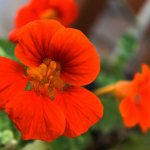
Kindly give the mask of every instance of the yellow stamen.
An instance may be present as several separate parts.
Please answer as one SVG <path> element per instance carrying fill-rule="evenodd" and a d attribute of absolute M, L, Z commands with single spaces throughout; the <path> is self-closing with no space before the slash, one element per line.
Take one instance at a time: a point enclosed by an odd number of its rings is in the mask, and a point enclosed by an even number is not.
<path fill-rule="evenodd" d="M 57 19 L 58 17 L 58 12 L 57 14 L 56 10 L 52 9 L 47 9 L 49 10 L 45 10 L 45 11 L 41 13 L 40 18 L 43 19 Z"/>
<path fill-rule="evenodd" d="M 49 59 L 45 59 L 42 64 L 38 67 L 29 67 L 27 70 L 27 72 L 30 78 L 30 83 L 31 89 L 32 89 L 41 94 L 48 96 L 52 98 L 54 98 L 57 90 L 63 90 L 63 88 L 65 85 L 64 80 L 63 82 L 60 78 L 60 65 L 56 62 Z"/>

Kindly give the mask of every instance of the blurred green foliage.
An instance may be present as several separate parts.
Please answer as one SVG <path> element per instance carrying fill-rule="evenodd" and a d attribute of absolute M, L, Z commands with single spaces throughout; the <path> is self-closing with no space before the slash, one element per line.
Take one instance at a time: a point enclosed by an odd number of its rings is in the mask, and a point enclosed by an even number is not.
<path fill-rule="evenodd" d="M 104 116 L 101 121 L 91 128 L 88 132 L 83 135 L 79 137 L 74 139 L 70 139 L 65 137 L 61 137 L 54 141 L 50 143 L 39 141 L 23 141 L 18 130 L 14 127 L 13 123 L 9 120 L 5 112 L 1 111 L 0 114 L 0 150 L 101 150 L 132 150 L 149 150 L 150 140 L 150 132 L 145 135 L 141 133 L 139 129 L 126 130 L 124 127 L 118 110 L 119 100 L 115 99 L 112 95 L 105 95 L 100 98 L 105 108 L 104 112 Z M 112 59 L 105 59 L 101 61 L 101 72 L 96 81 L 97 88 L 110 84 L 122 79 L 126 78 L 124 74 L 124 67 L 128 61 L 134 55 L 136 47 L 138 42 L 136 38 L 129 34 L 125 34 L 120 38 L 116 52 Z M 4 39 L 0 39 L 0 56 L 7 57 L 16 60 L 14 53 L 14 49 L 15 45 Z M 112 131 L 114 131 L 117 136 L 112 138 L 117 139 L 112 145 L 111 140 Z M 122 131 L 126 133 L 125 136 L 121 134 Z M 99 145 L 100 149 L 95 148 Z"/>
<path fill-rule="evenodd" d="M 15 44 L 12 43 L 5 39 L 0 39 L 0 56 L 2 56 L 13 59 L 13 60 L 17 60 L 16 59 L 14 52 Z"/>

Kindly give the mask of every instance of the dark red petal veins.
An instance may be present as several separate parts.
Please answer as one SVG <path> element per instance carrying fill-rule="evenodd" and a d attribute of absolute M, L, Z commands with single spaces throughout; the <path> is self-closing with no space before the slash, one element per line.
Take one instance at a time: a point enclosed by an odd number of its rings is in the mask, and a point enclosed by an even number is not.
<path fill-rule="evenodd" d="M 83 88 L 75 87 L 70 87 L 68 90 L 63 93 L 59 93 L 61 94 L 57 96 L 60 97 L 55 100 L 64 112 L 66 117 L 66 128 L 64 134 L 66 136 L 71 137 L 75 137 L 80 135 L 85 132 L 98 121 L 102 118 L 103 114 L 103 107 L 98 97 L 97 98 L 94 94 L 87 90 Z"/>

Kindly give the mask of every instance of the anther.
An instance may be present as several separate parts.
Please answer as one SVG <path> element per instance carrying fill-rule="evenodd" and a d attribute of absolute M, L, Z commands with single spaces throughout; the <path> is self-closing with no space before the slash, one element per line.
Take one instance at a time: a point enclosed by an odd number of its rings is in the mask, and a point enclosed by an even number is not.
<path fill-rule="evenodd" d="M 61 89 L 65 86 L 64 82 L 60 79 L 60 65 L 54 61 L 53 61 L 50 59 L 44 59 L 43 63 L 38 67 L 29 67 L 27 71 L 29 78 L 30 85 L 31 89 L 36 91 L 37 92 L 50 97 L 52 98 L 52 97 L 54 98 L 56 91 Z"/>

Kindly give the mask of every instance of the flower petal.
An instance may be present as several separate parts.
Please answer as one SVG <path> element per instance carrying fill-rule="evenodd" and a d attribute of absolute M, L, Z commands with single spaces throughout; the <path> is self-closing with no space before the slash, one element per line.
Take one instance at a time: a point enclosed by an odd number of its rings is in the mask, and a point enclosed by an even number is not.
<path fill-rule="evenodd" d="M 26 5 L 22 7 L 21 7 L 19 11 L 17 13 L 15 20 L 15 27 L 18 28 L 19 28 L 32 21 L 36 19 L 38 19 L 38 17 L 34 11 L 33 11 L 31 6 L 30 5 Z"/>
<path fill-rule="evenodd" d="M 0 108 L 3 108 L 6 102 L 18 93 L 18 91 L 23 90 L 24 90 L 27 84 L 27 81 L 24 74 L 24 69 L 21 65 L 14 61 L 7 58 L 1 57 L 0 58 Z"/>
<path fill-rule="evenodd" d="M 46 97 L 39 95 L 32 91 L 25 91 L 27 92 L 22 92 L 18 94 L 15 98 L 6 105 L 6 111 L 17 127 L 21 132 L 24 140 L 34 139 L 43 140 L 49 142 L 62 135 L 64 131 L 65 127 L 65 118 L 63 113 L 57 104 L 53 101 L 47 97 Z"/>
<path fill-rule="evenodd" d="M 68 29 L 63 29 L 58 31 L 54 36 L 52 39 L 51 44 L 51 50 L 49 54 L 49 57 L 60 63 L 62 69 L 62 73 L 61 75 L 62 79 L 69 83 L 73 85 L 81 86 L 82 85 L 86 85 L 92 82 L 97 76 L 99 72 L 100 68 L 100 60 L 98 55 L 94 47 L 91 43 L 81 31 L 75 29 L 67 28 Z"/>
<path fill-rule="evenodd" d="M 139 123 L 141 128 L 143 132 L 147 132 L 147 131 L 150 127 L 150 112 L 149 108 L 148 111 L 145 107 L 141 107 L 140 116 L 140 122 Z"/>
<path fill-rule="evenodd" d="M 124 123 L 127 127 L 132 127 L 139 123 L 139 115 L 138 110 L 135 103 L 129 99 L 127 98 L 126 98 L 122 100 L 119 107 L 121 115 L 122 115 Z"/>
<path fill-rule="evenodd" d="M 21 32 L 19 34 L 18 39 L 18 43 L 15 50 L 16 57 L 25 65 L 34 67 L 40 65 L 43 61 L 44 58 L 47 58 L 47 54 L 51 49 L 50 41 L 54 34 L 61 28 L 63 28 L 63 26 L 58 22 L 53 20 L 49 21 L 43 20 L 38 20 L 40 21 L 35 21 L 28 24 L 23 27 Z"/>
<path fill-rule="evenodd" d="M 51 8 L 57 9 L 55 10 L 59 12 L 59 16 L 58 19 L 63 25 L 68 26 L 73 23 L 76 19 L 78 15 L 78 8 L 74 0 L 52 0 L 54 1 L 49 1 L 49 6 L 51 6 Z"/>
<path fill-rule="evenodd" d="M 10 31 L 9 37 L 10 41 L 15 42 L 15 44 L 18 40 L 18 33 L 21 27 L 30 22 L 34 20 L 38 19 L 38 17 L 35 12 L 34 12 L 30 6 L 31 5 L 23 5 L 25 6 L 21 7 L 17 13 L 15 20 L 15 26 L 13 31 L 11 33 Z"/>
<path fill-rule="evenodd" d="M 38 14 L 47 9 L 50 9 L 49 0 L 37 0 L 39 1 L 35 0 L 30 0 L 29 6 L 30 5 L 34 11 L 35 12 L 39 13 Z"/>
<path fill-rule="evenodd" d="M 34 12 L 38 12 L 38 14 L 42 13 L 42 11 L 50 9 L 54 9 L 58 14 L 58 16 L 57 20 L 61 22 L 63 25 L 67 26 L 74 22 L 77 17 L 78 13 L 78 9 L 76 4 L 74 0 L 37 0 L 39 1 L 35 0 L 31 0 L 30 5 L 34 11 Z"/>
<path fill-rule="evenodd" d="M 140 73 L 136 73 L 134 77 L 134 80 L 132 81 L 134 86 L 135 86 L 136 89 L 138 86 L 143 86 L 141 85 L 148 84 L 146 85 L 150 86 L 150 67 L 149 69 L 148 65 L 144 64 L 142 66 L 142 72 Z"/>
<path fill-rule="evenodd" d="M 98 97 L 97 98 L 94 94 L 87 90 L 83 88 L 75 87 L 71 87 L 64 92 L 57 96 L 60 97 L 55 100 L 64 112 L 66 116 L 66 129 L 64 133 L 65 136 L 71 137 L 75 137 L 80 135 L 85 132 L 93 125 L 99 120 L 102 118 L 103 114 L 103 107 Z"/>

